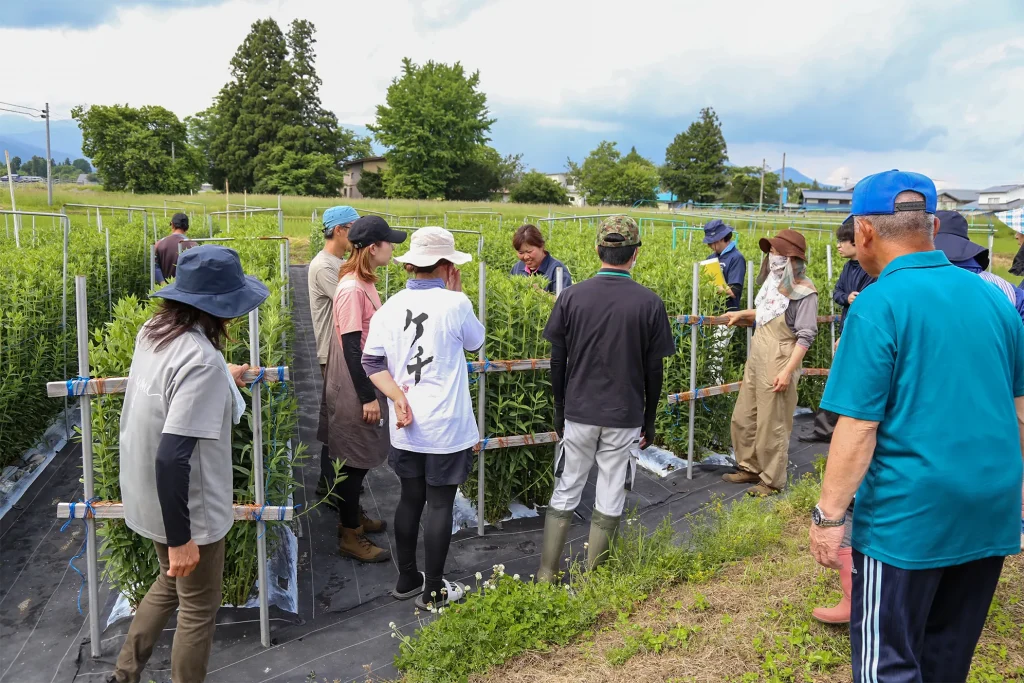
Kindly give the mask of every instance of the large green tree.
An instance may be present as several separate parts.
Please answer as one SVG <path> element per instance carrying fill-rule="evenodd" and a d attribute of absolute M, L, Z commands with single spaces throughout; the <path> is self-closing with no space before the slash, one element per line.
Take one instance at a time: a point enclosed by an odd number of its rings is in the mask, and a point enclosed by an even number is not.
<path fill-rule="evenodd" d="M 86 173 L 87 174 L 92 173 L 93 170 L 91 165 L 86 159 L 82 158 L 78 158 L 72 162 L 72 165 L 82 173 Z"/>
<path fill-rule="evenodd" d="M 661 171 L 662 187 L 674 193 L 679 200 L 699 202 L 713 202 L 727 185 L 726 164 L 728 157 L 726 144 L 717 115 L 711 107 L 701 109 L 699 118 L 691 124 L 686 131 L 678 134 L 666 150 L 666 162 Z"/>
<path fill-rule="evenodd" d="M 11 171 L 13 173 L 18 173 L 21 166 L 22 162 L 21 158 L 19 156 L 15 156 L 10 159 Z"/>
<path fill-rule="evenodd" d="M 619 165 L 614 185 L 613 203 L 631 205 L 641 201 L 656 201 L 659 182 L 659 174 L 653 164 L 644 159 L 645 163 L 634 161 L 625 162 L 625 157 Z"/>
<path fill-rule="evenodd" d="M 755 205 L 759 203 L 761 195 L 761 167 L 751 166 L 733 167 L 728 169 L 728 186 L 722 198 L 725 202 Z M 768 206 L 778 204 L 779 174 L 767 170 L 764 177 L 764 193 L 763 204 Z"/>
<path fill-rule="evenodd" d="M 488 132 L 495 119 L 489 118 L 485 94 L 479 91 L 479 71 L 467 75 L 460 62 L 450 65 L 429 61 L 420 67 L 407 58 L 402 61 L 402 75 L 393 80 L 387 91 L 386 103 L 377 106 L 376 122 L 369 126 L 377 141 L 387 148 L 388 172 L 384 177 L 388 196 L 415 198 L 439 198 L 452 194 L 448 188 L 457 182 L 462 171 L 473 162 L 479 160 L 482 146 L 489 140 Z"/>
<path fill-rule="evenodd" d="M 202 164 L 200 156 L 187 142 L 186 127 L 173 112 L 159 106 L 146 106 L 135 108 L 125 105 L 94 105 L 89 107 L 79 106 L 72 109 L 72 117 L 79 122 L 83 138 L 83 152 L 93 160 L 107 190 L 177 194 L 186 193 L 198 186 Z"/>
<path fill-rule="evenodd" d="M 382 173 L 378 172 L 364 171 L 361 175 L 356 187 L 363 198 L 386 198 Z"/>
<path fill-rule="evenodd" d="M 640 200 L 656 200 L 659 175 L 653 163 L 640 155 L 634 147 L 626 156 L 622 156 L 614 142 L 603 141 L 590 152 L 581 165 L 568 160 L 569 176 L 577 187 L 581 189 L 589 204 L 632 204 Z"/>
<path fill-rule="evenodd" d="M 212 106 L 188 119 L 190 140 L 203 152 L 209 181 L 221 188 L 226 180 L 233 191 L 247 190 L 260 192 L 317 195 L 336 195 L 343 181 L 343 164 L 347 159 L 371 155 L 370 141 L 340 126 L 335 115 L 323 107 L 319 93 L 321 82 L 315 67 L 315 26 L 307 20 L 293 20 L 286 36 L 273 18 L 256 21 L 231 60 L 231 81 L 224 85 Z"/>
<path fill-rule="evenodd" d="M 519 182 L 513 186 L 510 192 L 510 201 L 517 203 L 550 204 L 565 205 L 571 202 L 565 189 L 556 181 L 537 171 L 532 171 L 525 174 Z"/>

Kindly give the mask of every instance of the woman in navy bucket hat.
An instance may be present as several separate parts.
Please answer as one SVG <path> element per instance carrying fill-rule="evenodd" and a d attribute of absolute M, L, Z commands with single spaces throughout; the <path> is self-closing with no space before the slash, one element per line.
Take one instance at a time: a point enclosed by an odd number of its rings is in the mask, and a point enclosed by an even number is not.
<path fill-rule="evenodd" d="M 126 526 L 153 542 L 161 569 L 137 609 L 110 680 L 138 682 L 154 646 L 170 617 L 177 611 L 177 628 L 171 654 L 171 677 L 176 681 L 201 681 L 205 679 L 221 591 L 225 553 L 225 538 L 233 524 L 232 426 L 240 421 L 246 405 L 238 389 L 247 366 L 228 366 L 222 352 L 228 321 L 256 309 L 270 294 L 266 285 L 244 274 L 237 252 L 220 246 L 202 246 L 187 250 L 178 259 L 175 282 L 152 295 L 163 300 L 153 317 L 143 325 L 136 338 L 120 422 L 120 485 Z"/>

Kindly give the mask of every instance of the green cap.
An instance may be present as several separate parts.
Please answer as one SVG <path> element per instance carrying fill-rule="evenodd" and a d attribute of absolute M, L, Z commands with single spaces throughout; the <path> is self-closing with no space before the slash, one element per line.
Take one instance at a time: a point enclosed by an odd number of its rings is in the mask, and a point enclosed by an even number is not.
<path fill-rule="evenodd" d="M 641 246 L 639 229 L 635 221 L 630 217 L 623 215 L 604 217 L 598 229 L 596 242 L 597 246 L 610 247 L 620 247 Z M 622 241 L 611 241 L 606 238 L 613 234 L 617 234 L 623 237 Z"/>

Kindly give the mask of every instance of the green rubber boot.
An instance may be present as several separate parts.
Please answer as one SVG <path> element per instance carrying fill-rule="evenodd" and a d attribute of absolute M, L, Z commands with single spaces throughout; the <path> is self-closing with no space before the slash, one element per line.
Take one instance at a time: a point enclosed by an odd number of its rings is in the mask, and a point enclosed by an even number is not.
<path fill-rule="evenodd" d="M 587 570 L 592 570 L 607 559 L 611 543 L 615 536 L 622 516 L 611 517 L 594 510 L 592 514 L 587 553 Z"/>
<path fill-rule="evenodd" d="M 536 577 L 538 582 L 554 582 L 559 571 L 561 556 L 572 520 L 574 511 L 563 511 L 548 507 L 545 520 L 541 563 Z"/>

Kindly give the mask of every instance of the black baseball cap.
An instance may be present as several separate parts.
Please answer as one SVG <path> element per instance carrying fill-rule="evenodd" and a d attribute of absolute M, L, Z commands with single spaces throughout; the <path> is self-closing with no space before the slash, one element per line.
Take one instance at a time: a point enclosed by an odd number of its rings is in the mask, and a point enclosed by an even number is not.
<path fill-rule="evenodd" d="M 348 233 L 348 240 L 355 248 L 364 248 L 376 243 L 385 241 L 397 244 L 402 243 L 407 239 L 407 232 L 391 229 L 388 223 L 382 217 L 374 215 L 367 215 L 359 218 L 352 223 Z"/>
<path fill-rule="evenodd" d="M 178 229 L 188 230 L 189 226 L 189 219 L 186 213 L 174 213 L 171 219 L 171 227 Z"/>

